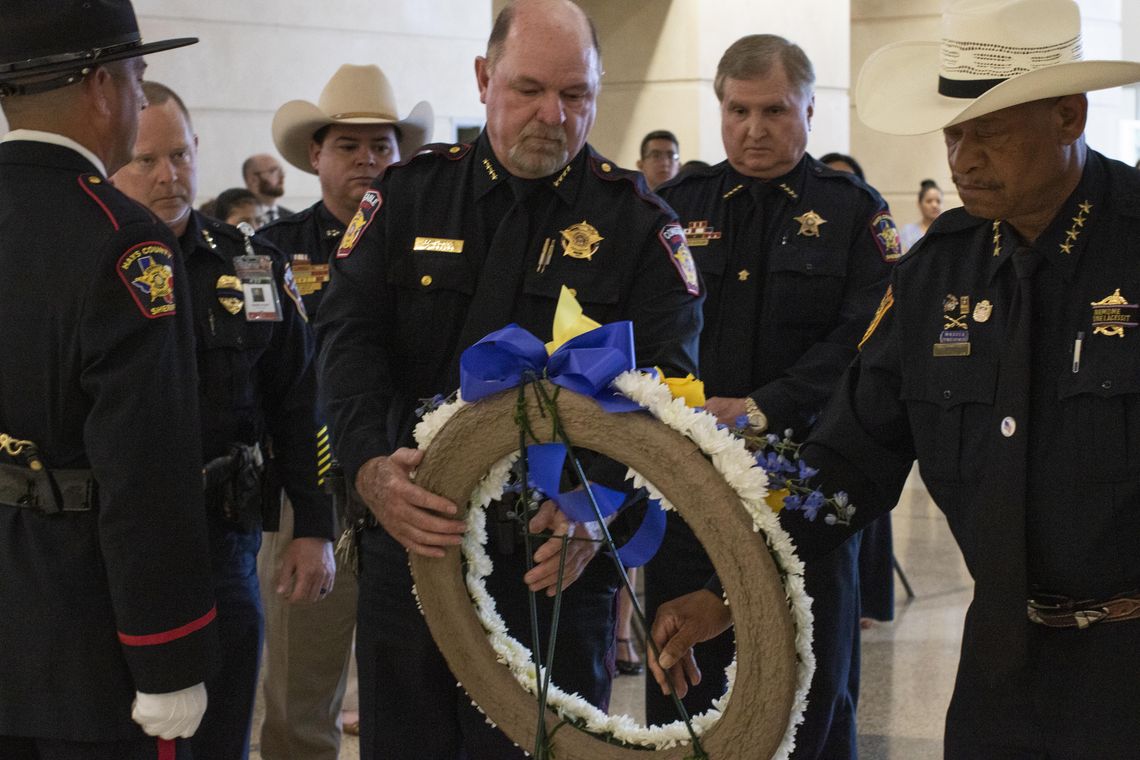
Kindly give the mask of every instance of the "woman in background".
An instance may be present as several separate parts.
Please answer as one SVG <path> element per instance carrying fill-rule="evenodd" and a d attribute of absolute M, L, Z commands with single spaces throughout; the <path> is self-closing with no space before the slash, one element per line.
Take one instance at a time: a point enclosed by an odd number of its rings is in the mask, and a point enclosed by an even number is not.
<path fill-rule="evenodd" d="M 932 223 L 941 214 L 943 193 L 935 181 L 931 179 L 926 179 L 922 181 L 918 198 L 918 205 L 921 215 L 921 220 L 917 223 L 907 224 L 901 228 L 900 233 L 902 248 L 904 253 L 912 247 L 920 238 L 924 236 Z"/>

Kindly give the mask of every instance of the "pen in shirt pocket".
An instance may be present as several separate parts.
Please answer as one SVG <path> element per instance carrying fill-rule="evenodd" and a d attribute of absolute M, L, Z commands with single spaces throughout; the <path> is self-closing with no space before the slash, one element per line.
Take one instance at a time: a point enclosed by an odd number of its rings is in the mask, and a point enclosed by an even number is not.
<path fill-rule="evenodd" d="M 1073 351 L 1072 368 L 1072 373 L 1078 373 L 1080 368 L 1081 355 L 1084 332 L 1082 331 L 1077 333 L 1074 343 Z"/>

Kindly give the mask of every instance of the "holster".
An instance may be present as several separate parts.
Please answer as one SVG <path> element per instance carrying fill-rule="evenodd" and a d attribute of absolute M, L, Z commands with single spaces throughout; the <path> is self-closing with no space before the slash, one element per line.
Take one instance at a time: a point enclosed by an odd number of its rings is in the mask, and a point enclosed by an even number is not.
<path fill-rule="evenodd" d="M 208 510 L 212 510 L 217 517 L 245 531 L 257 529 L 261 524 L 265 467 L 265 461 L 259 444 L 244 444 L 236 443 L 230 445 L 228 453 L 207 463 L 203 469 L 203 482 Z"/>
<path fill-rule="evenodd" d="M 25 466 L 0 463 L 0 505 L 36 509 L 46 514 L 87 511 L 96 508 L 98 502 L 97 487 L 89 469 L 51 470 L 46 468 L 35 470 Z"/>
<path fill-rule="evenodd" d="M 373 519 L 370 511 L 346 476 L 339 462 L 334 459 L 324 477 L 323 489 L 331 497 L 336 516 L 343 529 L 347 530 L 365 526 Z"/>

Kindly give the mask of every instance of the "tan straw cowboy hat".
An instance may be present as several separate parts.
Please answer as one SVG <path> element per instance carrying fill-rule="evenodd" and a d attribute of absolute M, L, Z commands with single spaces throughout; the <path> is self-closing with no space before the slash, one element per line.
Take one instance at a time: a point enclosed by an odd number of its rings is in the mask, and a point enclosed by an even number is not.
<path fill-rule="evenodd" d="M 398 142 L 402 158 L 408 158 L 429 140 L 434 119 L 432 107 L 425 101 L 420 101 L 404 119 L 399 119 L 392 87 L 383 72 L 375 65 L 359 66 L 344 63 L 323 88 L 317 105 L 300 99 L 287 102 L 277 110 L 272 123 L 273 138 L 278 151 L 291 165 L 311 174 L 315 173 L 309 158 L 309 146 L 315 132 L 326 126 L 337 124 L 391 124 L 398 129 L 400 137 Z"/>
<path fill-rule="evenodd" d="M 930 132 L 1008 107 L 1036 100 L 1119 86 L 1140 80 L 1140 63 L 1127 61 L 1081 61 L 1081 22 L 1078 6 L 1071 0 L 949 0 L 942 17 L 942 41 L 909 41 L 888 45 L 871 54 L 861 70 L 854 95 L 860 119 L 873 129 L 890 134 L 910 135 Z"/>

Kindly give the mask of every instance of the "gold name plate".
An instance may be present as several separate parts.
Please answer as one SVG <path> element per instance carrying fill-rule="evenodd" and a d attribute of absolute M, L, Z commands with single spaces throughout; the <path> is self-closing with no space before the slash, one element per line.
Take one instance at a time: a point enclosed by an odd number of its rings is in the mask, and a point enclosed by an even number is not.
<path fill-rule="evenodd" d="M 416 237 L 413 246 L 413 251 L 427 251 L 438 252 L 461 253 L 464 245 L 464 240 L 447 239 L 424 237 Z"/>

